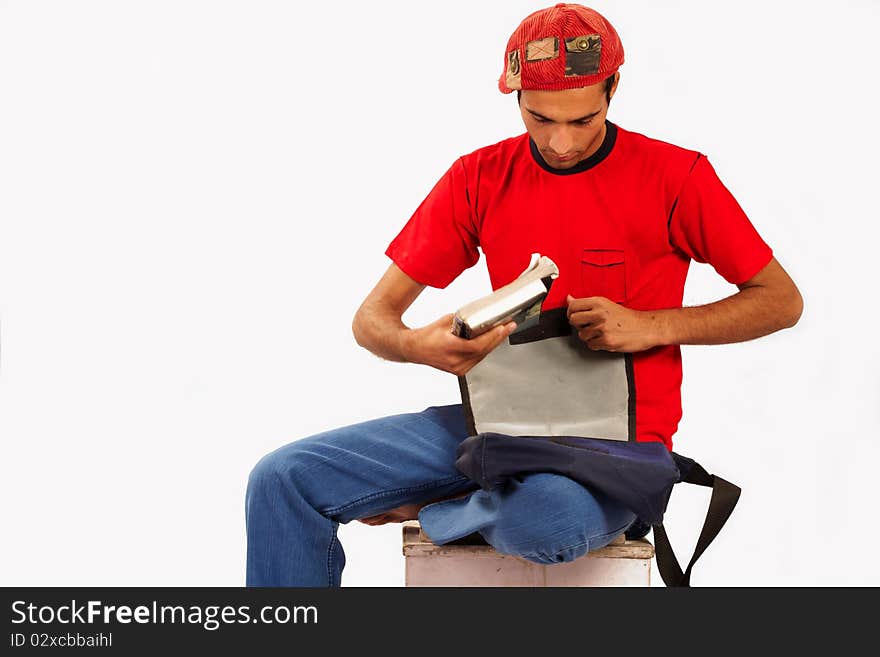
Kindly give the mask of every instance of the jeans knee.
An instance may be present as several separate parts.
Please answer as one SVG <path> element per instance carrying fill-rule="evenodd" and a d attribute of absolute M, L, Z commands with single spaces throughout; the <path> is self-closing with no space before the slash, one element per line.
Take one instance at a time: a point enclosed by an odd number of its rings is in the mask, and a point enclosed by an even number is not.
<path fill-rule="evenodd" d="M 271 495 L 287 481 L 294 482 L 286 474 L 290 469 L 292 461 L 289 454 L 282 456 L 281 448 L 265 454 L 255 465 L 249 474 L 247 486 L 247 498 L 251 499 L 258 495 Z"/>
<path fill-rule="evenodd" d="M 536 563 L 545 564 L 552 564 L 570 562 L 583 556 L 589 551 L 589 543 L 585 542 L 580 544 L 561 548 L 548 545 L 542 546 L 538 546 L 530 551 L 521 553 L 519 556 L 525 559 Z"/>
<path fill-rule="evenodd" d="M 569 536 L 569 542 L 565 543 L 558 540 L 544 540 L 535 542 L 521 550 L 519 554 L 522 558 L 539 563 L 549 564 L 573 561 L 591 551 L 597 550 L 606 546 L 618 536 L 625 532 L 632 523 L 634 516 L 629 513 L 624 524 L 618 528 L 598 535 L 588 536 L 573 534 Z"/>
<path fill-rule="evenodd" d="M 551 530 L 546 527 L 532 523 L 518 523 L 512 524 L 502 523 L 494 528 L 493 536 L 496 547 L 500 551 L 540 563 L 557 563 L 574 560 L 588 551 L 590 542 L 583 526 L 576 523 L 564 528 L 558 526 Z"/>
<path fill-rule="evenodd" d="M 271 487 L 277 485 L 278 478 L 272 454 L 271 453 L 263 456 L 255 465 L 250 472 L 247 481 L 246 498 L 249 505 L 252 500 L 259 496 L 265 495 Z"/>
<path fill-rule="evenodd" d="M 495 526 L 491 542 L 499 552 L 512 554 L 537 563 L 548 564 L 568 562 L 576 560 L 589 552 L 604 547 L 627 529 L 635 516 L 628 512 L 622 519 L 619 527 L 616 522 L 605 527 L 589 527 L 573 518 L 570 523 L 558 524 L 551 528 L 535 524 L 505 523 Z"/>

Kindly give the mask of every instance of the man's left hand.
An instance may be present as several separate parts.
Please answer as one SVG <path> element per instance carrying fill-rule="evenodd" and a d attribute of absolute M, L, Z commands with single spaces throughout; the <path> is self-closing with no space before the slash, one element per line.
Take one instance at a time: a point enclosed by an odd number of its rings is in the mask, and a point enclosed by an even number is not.
<path fill-rule="evenodd" d="M 656 316 L 650 312 L 630 309 L 620 305 L 604 297 L 575 298 L 568 294 L 567 299 L 568 306 L 567 313 L 569 323 L 577 329 L 579 338 L 592 350 L 603 350 L 613 352 L 638 352 L 663 344 L 660 333 Z"/>

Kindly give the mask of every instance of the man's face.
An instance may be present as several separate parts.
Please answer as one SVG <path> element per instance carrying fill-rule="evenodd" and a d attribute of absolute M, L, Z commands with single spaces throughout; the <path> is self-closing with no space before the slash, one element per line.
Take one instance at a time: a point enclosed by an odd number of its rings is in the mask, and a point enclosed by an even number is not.
<path fill-rule="evenodd" d="M 537 146 L 546 162 L 553 168 L 568 169 L 588 157 L 599 148 L 605 135 L 605 118 L 609 109 L 603 81 L 592 86 L 558 91 L 522 90 L 520 102 L 520 111 L 528 133 Z M 619 74 L 615 74 L 615 80 L 610 92 L 612 96 L 616 90 Z"/>

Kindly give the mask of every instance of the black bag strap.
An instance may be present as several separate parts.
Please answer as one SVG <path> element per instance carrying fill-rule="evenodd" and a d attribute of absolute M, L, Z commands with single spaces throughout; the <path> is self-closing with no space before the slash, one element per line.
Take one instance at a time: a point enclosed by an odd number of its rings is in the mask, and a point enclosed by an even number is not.
<path fill-rule="evenodd" d="M 662 523 L 653 526 L 655 542 L 655 554 L 659 570 L 664 583 L 669 587 L 689 587 L 692 569 L 696 562 L 722 529 L 737 504 L 741 491 L 739 487 L 715 475 L 710 475 L 702 466 L 688 458 L 672 453 L 682 472 L 681 481 L 712 488 L 712 494 L 706 518 L 692 557 L 685 571 L 682 570 L 672 548 Z"/>

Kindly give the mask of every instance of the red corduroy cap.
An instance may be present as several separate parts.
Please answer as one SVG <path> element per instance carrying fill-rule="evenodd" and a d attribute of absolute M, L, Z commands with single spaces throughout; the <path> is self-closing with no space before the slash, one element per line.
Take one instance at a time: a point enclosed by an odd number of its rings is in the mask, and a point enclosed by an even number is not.
<path fill-rule="evenodd" d="M 560 3 L 527 16 L 510 37 L 505 53 L 504 68 L 498 83 L 499 89 L 506 94 L 519 89 L 542 90 L 560 90 L 594 85 L 617 71 L 624 61 L 623 47 L 615 28 L 598 12 L 579 4 Z"/>

